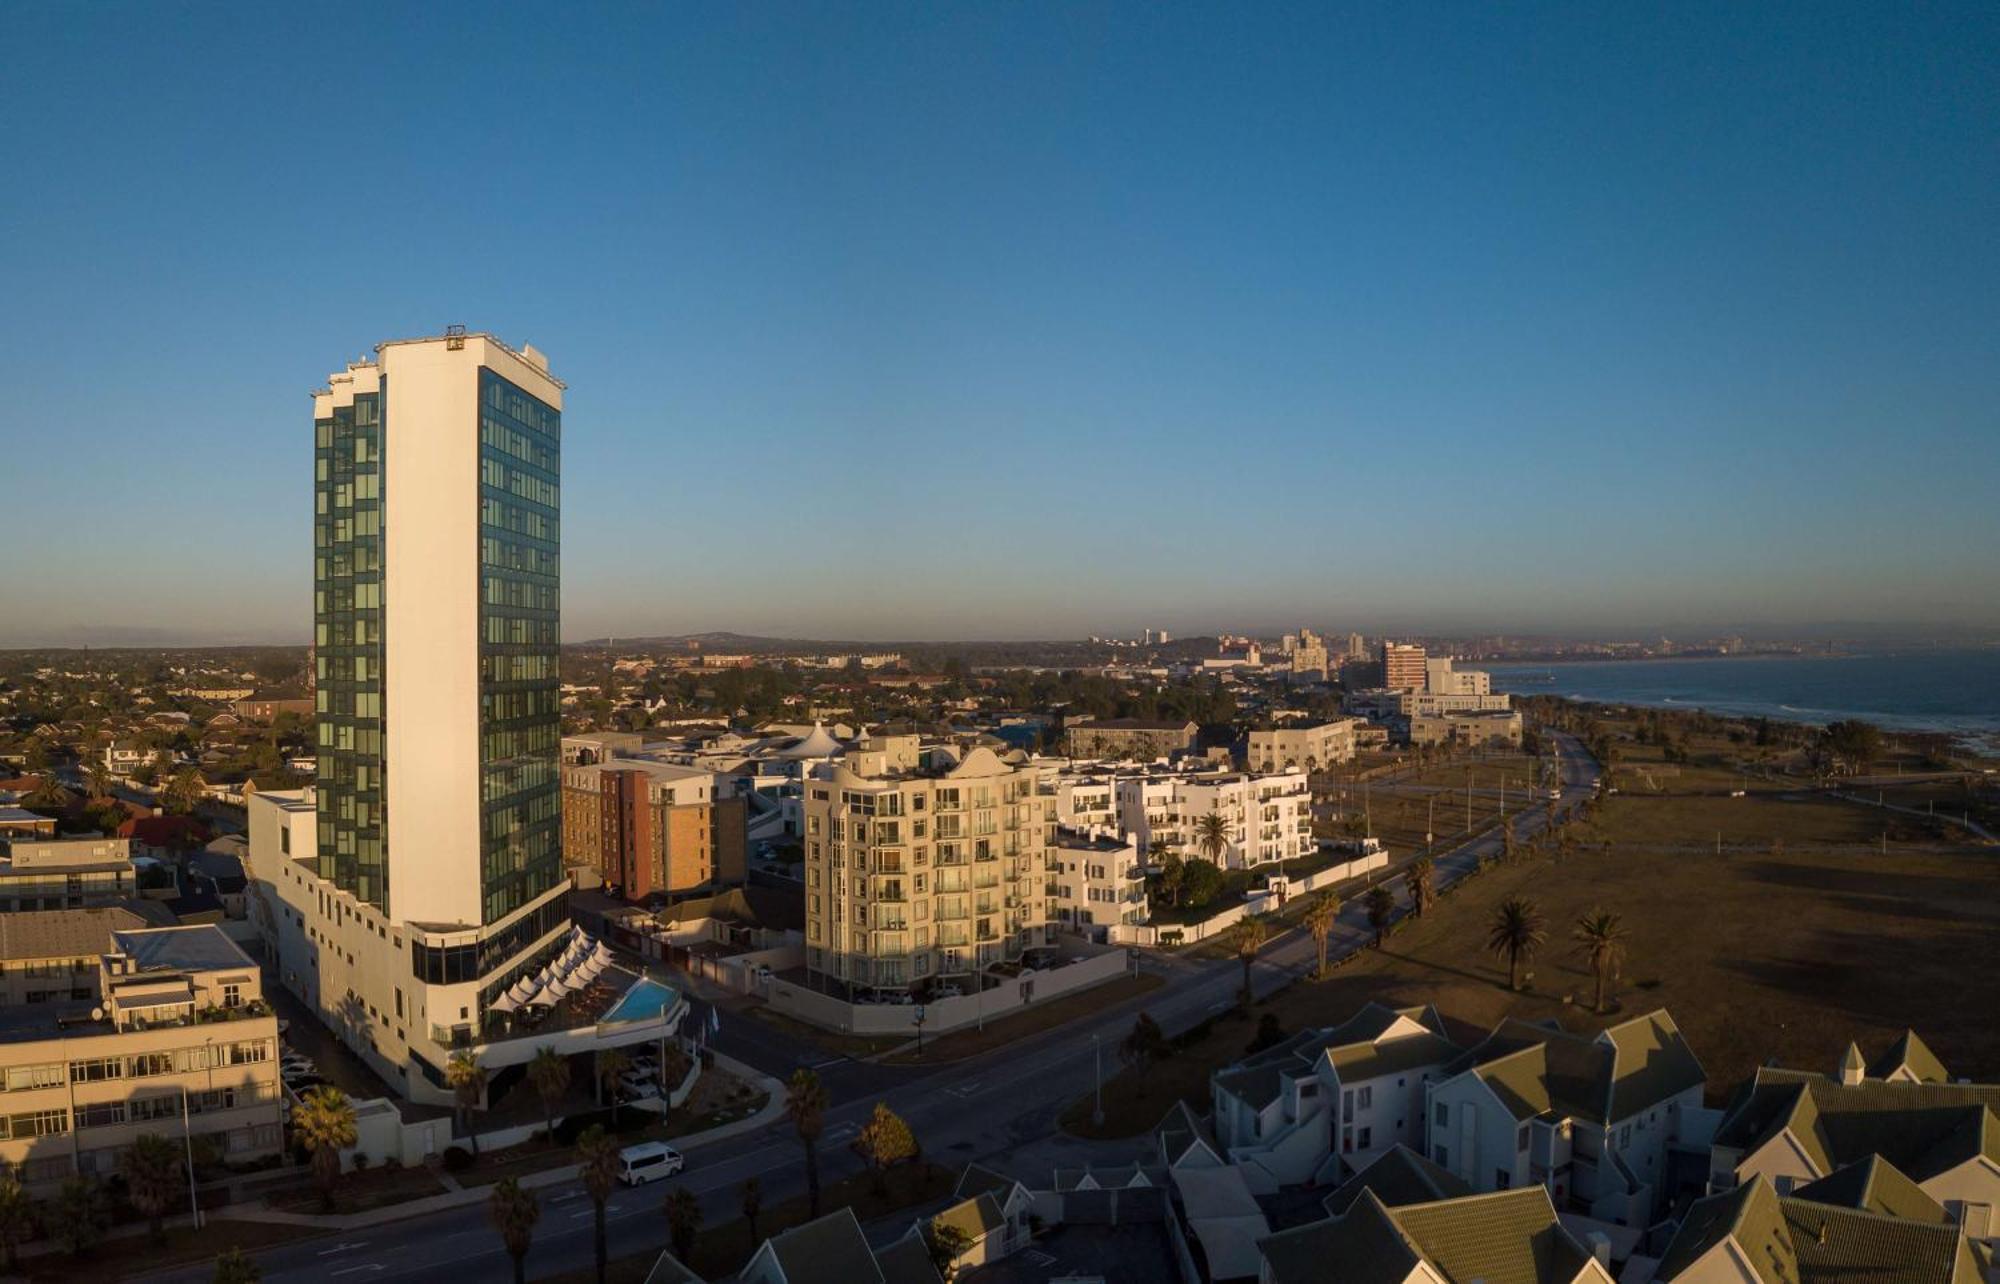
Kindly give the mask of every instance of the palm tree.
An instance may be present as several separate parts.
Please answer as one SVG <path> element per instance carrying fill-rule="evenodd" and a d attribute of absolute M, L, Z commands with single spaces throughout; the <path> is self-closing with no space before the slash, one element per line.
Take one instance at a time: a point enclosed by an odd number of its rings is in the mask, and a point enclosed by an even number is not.
<path fill-rule="evenodd" d="M 112 784 L 112 777 L 109 769 L 101 759 L 93 759 L 84 770 L 85 777 L 90 799 L 99 800 L 110 796 Z"/>
<path fill-rule="evenodd" d="M 749 1232 L 749 1241 L 754 1244 L 760 1243 L 757 1228 L 758 1217 L 761 1210 L 761 1186 L 758 1178 L 753 1174 L 743 1182 L 741 1189 L 741 1210 Z"/>
<path fill-rule="evenodd" d="M 185 1177 L 180 1149 L 160 1134 L 141 1134 L 118 1158 L 118 1168 L 127 1185 L 127 1198 L 133 1208 L 147 1218 L 154 1242 L 165 1241 L 164 1220 L 166 1213 L 182 1190 Z"/>
<path fill-rule="evenodd" d="M 33 1238 L 36 1230 L 35 1205 L 11 1170 L 0 1174 L 0 1270 L 9 1275 L 15 1274 L 17 1246 Z"/>
<path fill-rule="evenodd" d="M 1519 990 L 1519 966 L 1522 961 L 1531 961 L 1546 937 L 1540 912 L 1533 902 L 1515 896 L 1496 908 L 1489 932 L 1488 941 L 1490 950 L 1497 956 L 1504 956 L 1508 960 L 1510 989 Z"/>
<path fill-rule="evenodd" d="M 1395 896 L 1386 884 L 1378 883 L 1369 890 L 1364 899 L 1368 919 L 1375 934 L 1375 947 L 1379 950 L 1383 944 L 1386 931 L 1395 910 Z"/>
<path fill-rule="evenodd" d="M 260 1266 L 237 1247 L 233 1247 L 216 1258 L 212 1280 L 214 1284 L 257 1284 L 262 1279 Z"/>
<path fill-rule="evenodd" d="M 167 812 L 177 814 L 191 813 L 200 797 L 202 781 L 194 767 L 186 767 L 176 772 L 162 791 L 162 804 Z"/>
<path fill-rule="evenodd" d="M 532 1192 L 523 1189 L 516 1178 L 509 1176 L 495 1183 L 489 1201 L 491 1216 L 513 1261 L 514 1284 L 526 1284 L 525 1259 L 532 1243 L 534 1229 L 541 1212 L 539 1203 Z"/>
<path fill-rule="evenodd" d="M 606 1276 L 608 1252 L 605 1225 L 606 1204 L 614 1189 L 619 1170 L 619 1148 L 614 1137 L 600 1125 L 592 1124 L 577 1138 L 576 1151 L 580 1180 L 592 1202 L 594 1213 L 594 1250 L 598 1284 L 603 1284 Z"/>
<path fill-rule="evenodd" d="M 73 1175 L 62 1182 L 51 1212 L 51 1222 L 72 1257 L 80 1257 L 97 1244 L 109 1222 L 108 1202 L 101 1186 L 89 1176 Z"/>
<path fill-rule="evenodd" d="M 469 1052 L 460 1051 L 452 1054 L 447 1063 L 445 1074 L 446 1081 L 453 1091 L 455 1107 L 461 1129 L 469 1134 L 475 1159 L 479 1153 L 479 1139 L 470 1122 L 471 1112 L 482 1106 L 487 1080 L 486 1074 Z"/>
<path fill-rule="evenodd" d="M 528 1066 L 527 1077 L 544 1109 L 546 1131 L 550 1145 L 555 1144 L 554 1115 L 569 1087 L 571 1075 L 569 1061 L 551 1046 L 545 1045 L 538 1049 Z"/>
<path fill-rule="evenodd" d="M 1341 903 L 1337 894 L 1327 891 L 1317 895 L 1308 910 L 1305 920 L 1305 924 L 1315 944 L 1317 956 L 1316 976 L 1325 977 L 1328 969 L 1327 962 L 1329 939 L 1336 922 Z"/>
<path fill-rule="evenodd" d="M 40 777 L 36 787 L 28 796 L 28 801 L 33 805 L 47 809 L 58 809 L 68 806 L 70 796 L 54 770 L 50 769 L 45 771 Z"/>
<path fill-rule="evenodd" d="M 320 1085 L 308 1090 L 290 1115 L 295 1143 L 309 1153 L 314 1174 L 320 1186 L 323 1203 L 331 1211 L 334 1201 L 334 1188 L 341 1171 L 341 1150 L 356 1144 L 357 1137 L 356 1117 L 352 1105 L 340 1090 L 330 1085 Z"/>
<path fill-rule="evenodd" d="M 824 1126 L 824 1114 L 830 1103 L 828 1093 L 816 1073 L 810 1068 L 802 1067 L 794 1071 L 789 1081 L 786 1108 L 803 1148 L 806 1164 L 810 1219 L 820 1216 L 820 1184 L 817 1157 L 817 1143 Z"/>
<path fill-rule="evenodd" d="M 1211 862 L 1219 864 L 1228 850 L 1230 838 L 1227 822 L 1217 809 L 1197 818 L 1194 827 L 1194 839 L 1198 851 Z"/>
<path fill-rule="evenodd" d="M 628 1055 L 618 1048 L 610 1048 L 597 1055 L 597 1072 L 600 1086 L 610 1094 L 612 1106 L 612 1124 L 614 1131 L 618 1127 L 622 1102 L 620 1079 L 632 1069 L 632 1063 Z"/>
<path fill-rule="evenodd" d="M 1434 867 L 1430 857 L 1418 857 L 1407 870 L 1406 879 L 1414 913 L 1420 916 L 1435 902 Z"/>
<path fill-rule="evenodd" d="M 1605 1008 L 1607 976 L 1615 973 L 1625 955 L 1626 937 L 1619 915 L 1596 907 L 1579 918 L 1573 932 L 1573 938 L 1582 948 L 1595 974 L 1596 982 L 1595 1010 L 1602 1012 Z"/>
<path fill-rule="evenodd" d="M 1152 863 L 1158 866 L 1157 883 L 1159 888 L 1166 896 L 1170 906 L 1177 907 L 1181 891 L 1181 883 L 1184 863 L 1178 852 L 1172 846 L 1156 841 L 1150 847 Z"/>
<path fill-rule="evenodd" d="M 1268 926 L 1261 918 L 1245 915 L 1230 931 L 1230 944 L 1243 969 L 1240 1003 L 1247 1009 L 1254 1000 L 1251 979 L 1252 967 L 1261 949 L 1270 936 Z"/>
<path fill-rule="evenodd" d="M 694 1239 L 702 1224 L 702 1214 L 699 1198 L 684 1185 L 676 1185 L 665 1197 L 663 1208 L 668 1224 L 675 1257 L 685 1263 L 691 1255 Z"/>

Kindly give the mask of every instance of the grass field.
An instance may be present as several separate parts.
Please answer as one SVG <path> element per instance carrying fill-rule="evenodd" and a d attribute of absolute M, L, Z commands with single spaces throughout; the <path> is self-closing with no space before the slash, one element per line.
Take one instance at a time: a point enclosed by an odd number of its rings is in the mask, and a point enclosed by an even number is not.
<path fill-rule="evenodd" d="M 2000 1079 L 2000 1024 L 1976 1017 L 2000 1007 L 2000 985 L 1966 961 L 2000 955 L 2000 851 L 1909 840 L 1892 823 L 1887 856 L 1880 849 L 1883 815 L 1828 800 L 1790 801 L 1783 797 L 1645 798 L 1622 795 L 1605 801 L 1596 820 L 1578 829 L 1579 849 L 1559 861 L 1540 858 L 1487 870 L 1454 891 L 1426 919 L 1413 921 L 1325 981 L 1299 983 L 1259 1005 L 1249 1017 L 1225 1016 L 1208 1036 L 1139 1079 L 1124 1071 L 1107 1090 L 1105 1136 L 1129 1136 L 1151 1126 L 1178 1095 L 1206 1107 L 1208 1072 L 1241 1056 L 1259 1015 L 1274 1013 L 1286 1031 L 1338 1022 L 1370 999 L 1398 1005 L 1435 1002 L 1462 1040 L 1476 1038 L 1505 1015 L 1556 1019 L 1583 1031 L 1655 1007 L 1669 1008 L 1709 1073 L 1709 1101 L 1719 1105 L 1763 1061 L 1831 1070 L 1850 1038 L 1873 1052 L 1907 1026 L 1917 1028 L 1955 1075 Z M 1514 894 L 1536 901 L 1550 936 L 1523 994 L 1506 990 L 1504 964 L 1484 950 L 1485 930 L 1495 906 Z M 1569 937 L 1577 916 L 1599 905 L 1623 916 L 1630 954 L 1613 996 L 1621 1011 L 1602 1017 L 1590 1011 L 1592 977 Z M 1086 1103 L 1076 1103 L 1063 1120 L 1073 1132 L 1092 1136 Z M 1716 830 L 1723 832 L 1723 855 L 1714 854 Z"/>

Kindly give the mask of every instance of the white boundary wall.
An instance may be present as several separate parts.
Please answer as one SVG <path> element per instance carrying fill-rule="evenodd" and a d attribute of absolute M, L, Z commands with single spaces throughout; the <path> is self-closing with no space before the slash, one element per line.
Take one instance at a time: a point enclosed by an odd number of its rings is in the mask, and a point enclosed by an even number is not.
<path fill-rule="evenodd" d="M 1113 943 L 1156 947 L 1162 934 L 1180 933 L 1182 943 L 1193 943 L 1219 934 L 1245 917 L 1279 911 L 1290 899 L 1361 877 L 1388 866 L 1388 853 L 1380 851 L 1335 864 L 1299 879 L 1272 878 L 1265 888 L 1248 893 L 1241 904 L 1221 910 L 1202 920 L 1184 924 L 1135 925 L 1110 925 L 1106 936 Z"/>
<path fill-rule="evenodd" d="M 1125 950 L 1113 949 L 1082 961 L 1014 977 L 993 977 L 997 984 L 980 994 L 937 1000 L 925 1005 L 924 1034 L 934 1035 L 978 1025 L 983 1020 L 1005 1016 L 1022 1008 L 1098 985 L 1128 972 L 1130 967 Z M 823 993 L 785 980 L 773 980 L 767 997 L 773 1011 L 828 1029 L 863 1036 L 916 1036 L 916 1005 L 849 1004 L 840 995 Z"/>

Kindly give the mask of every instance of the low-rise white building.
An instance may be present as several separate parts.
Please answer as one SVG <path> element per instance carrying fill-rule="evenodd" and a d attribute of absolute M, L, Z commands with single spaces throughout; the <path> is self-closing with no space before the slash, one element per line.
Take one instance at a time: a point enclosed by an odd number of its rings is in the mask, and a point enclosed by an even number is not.
<path fill-rule="evenodd" d="M 1356 752 L 1355 732 L 1360 723 L 1358 718 L 1341 718 L 1312 726 L 1253 730 L 1248 733 L 1245 760 L 1250 770 L 1264 772 L 1299 769 L 1311 772 L 1352 760 Z"/>
<path fill-rule="evenodd" d="M 1398 1010 L 1371 1003 L 1340 1026 L 1305 1031 L 1211 1076 L 1214 1137 L 1230 1162 L 1242 1167 L 1253 1188 L 1266 1192 L 1285 1185 L 1337 1181 L 1395 1145 L 1422 1146 L 1426 1089 L 1464 1052 L 1448 1038 L 1436 1010 L 1427 1006 Z"/>
<path fill-rule="evenodd" d="M 1142 856 L 1136 840 L 1106 827 L 1089 830 L 1058 830 L 1050 852 L 1051 909 L 1058 923 L 1068 930 L 1089 935 L 1092 928 L 1116 924 L 1141 924 L 1148 920 L 1149 907 Z"/>
<path fill-rule="evenodd" d="M 1676 1192 L 1667 1188 L 1669 1150 L 1704 1151 L 1715 1125 L 1715 1113 L 1702 1108 L 1705 1073 L 1670 1016 L 1663 1009 L 1610 1027 L 1591 1038 L 1521 1021 L 1506 1021 L 1429 1090 L 1427 1151 L 1430 1159 L 1481 1191 L 1546 1185 L 1558 1209 L 1574 1210 L 1620 1226 L 1647 1227 Z"/>

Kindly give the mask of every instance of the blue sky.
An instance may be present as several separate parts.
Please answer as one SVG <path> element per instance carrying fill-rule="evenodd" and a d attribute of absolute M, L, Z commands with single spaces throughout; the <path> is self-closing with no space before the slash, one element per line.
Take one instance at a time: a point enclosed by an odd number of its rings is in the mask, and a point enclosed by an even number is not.
<path fill-rule="evenodd" d="M 713 630 L 859 638 L 1054 637 L 1162 627 L 1643 630 L 1867 620 L 2000 626 L 2000 66 L 1994 5 L 872 5 L 345 7 L 24 3 L 0 7 L 0 300 L 0 645 L 116 638 L 302 640 L 309 626 L 309 388 L 375 342 L 463 323 L 542 348 L 570 385 L 565 440 L 565 634 Z"/>

